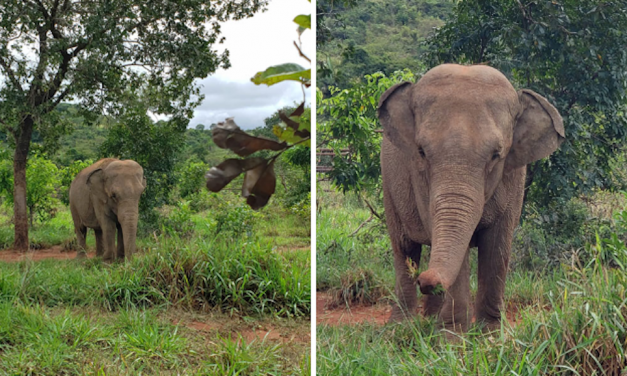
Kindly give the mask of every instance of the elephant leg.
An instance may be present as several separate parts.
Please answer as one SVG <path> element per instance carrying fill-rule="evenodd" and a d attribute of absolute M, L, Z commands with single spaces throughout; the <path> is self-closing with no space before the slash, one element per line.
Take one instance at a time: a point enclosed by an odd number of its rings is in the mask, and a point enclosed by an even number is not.
<path fill-rule="evenodd" d="M 104 253 L 103 234 L 102 230 L 100 229 L 95 229 L 94 232 L 95 232 L 96 246 L 96 256 L 98 257 L 102 257 Z"/>
<path fill-rule="evenodd" d="M 85 258 L 86 256 L 86 249 L 87 251 L 86 240 L 87 228 L 83 226 L 75 226 L 75 230 L 77 238 L 77 246 L 78 244 L 77 254 L 76 258 Z"/>
<path fill-rule="evenodd" d="M 109 262 L 115 260 L 115 255 L 116 251 L 115 246 L 116 226 L 114 222 L 106 220 L 108 221 L 102 221 L 101 224 L 104 250 L 103 260 Z"/>
<path fill-rule="evenodd" d="M 123 260 L 125 256 L 122 226 L 119 224 L 117 224 L 117 258 Z"/>
<path fill-rule="evenodd" d="M 508 224 L 504 221 L 489 229 L 484 230 L 478 237 L 478 288 L 475 306 L 475 315 L 477 323 L 485 325 L 487 330 L 498 329 L 500 325 L 501 314 L 505 289 L 506 275 L 507 273 L 514 227 L 513 223 Z"/>
<path fill-rule="evenodd" d="M 443 301 L 438 316 L 440 321 L 446 329 L 457 332 L 466 332 L 471 318 L 469 306 L 470 294 L 470 281 L 469 248 L 463 261 L 460 271 L 454 283 L 444 294 L 440 296 Z"/>
<path fill-rule="evenodd" d="M 411 277 L 407 263 L 408 259 L 414 262 L 417 269 L 419 265 L 422 248 L 422 244 L 414 242 L 401 235 L 400 240 L 397 236 L 392 238 L 392 244 L 394 255 L 394 263 L 396 274 L 395 296 L 397 300 L 394 305 L 392 311 L 389 321 L 398 321 L 415 316 L 418 300 L 417 295 L 415 279 Z"/>

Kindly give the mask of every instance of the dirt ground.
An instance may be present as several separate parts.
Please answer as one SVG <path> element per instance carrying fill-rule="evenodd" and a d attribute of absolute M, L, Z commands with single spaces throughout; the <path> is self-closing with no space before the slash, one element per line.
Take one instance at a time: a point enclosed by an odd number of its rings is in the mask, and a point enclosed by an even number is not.
<path fill-rule="evenodd" d="M 0 250 L 0 262 L 16 262 L 28 260 L 34 261 L 38 261 L 46 259 L 58 259 L 60 260 L 73 259 L 77 256 L 77 251 L 66 251 L 60 246 L 54 246 L 50 248 L 44 249 L 30 250 L 26 252 L 21 252 L 11 249 Z M 86 254 L 89 259 L 95 257 L 95 252 L 90 252 Z"/>
<path fill-rule="evenodd" d="M 241 336 L 246 343 L 257 342 L 269 342 L 285 344 L 291 343 L 300 345 L 309 346 L 311 341 L 310 325 L 308 320 L 287 320 L 259 319 L 255 318 L 248 321 L 240 317 L 221 317 L 213 315 L 205 315 L 197 313 L 183 312 L 179 312 L 177 318 L 172 318 L 171 322 L 176 325 L 180 325 L 196 332 L 196 335 L 206 336 L 213 339 L 218 334 L 223 337 L 230 336 L 234 341 Z"/>
<path fill-rule="evenodd" d="M 316 321 L 318 325 L 323 324 L 332 326 L 345 325 L 353 325 L 367 322 L 371 322 L 380 325 L 382 325 L 386 323 L 391 313 L 391 306 L 387 304 L 377 304 L 370 306 L 354 306 L 350 307 L 342 306 L 332 309 L 328 309 L 328 303 L 332 299 L 330 295 L 324 292 L 318 292 L 316 295 Z M 506 315 L 507 319 L 511 326 L 515 326 L 520 320 L 519 307 L 513 304 L 508 304 Z M 472 322 L 476 321 L 473 317 Z"/>

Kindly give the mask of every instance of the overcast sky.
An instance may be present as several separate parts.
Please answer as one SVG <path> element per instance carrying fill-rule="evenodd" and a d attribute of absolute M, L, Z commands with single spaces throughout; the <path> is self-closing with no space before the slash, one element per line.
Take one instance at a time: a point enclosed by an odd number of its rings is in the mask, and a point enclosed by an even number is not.
<path fill-rule="evenodd" d="M 301 86 L 295 81 L 282 82 L 269 87 L 265 85 L 256 86 L 249 80 L 258 72 L 270 66 L 286 63 L 296 63 L 306 68 L 311 66 L 306 60 L 300 57 L 292 42 L 298 40 L 297 25 L 291 21 L 299 14 L 312 14 L 312 4 L 306 0 L 270 0 L 267 12 L 255 14 L 252 18 L 236 21 L 230 21 L 222 25 L 222 33 L 227 38 L 223 46 L 219 46 L 220 50 L 227 48 L 230 53 L 231 68 L 218 70 L 215 74 L 199 81 L 201 85 L 201 92 L 206 96 L 203 102 L 195 111 L 194 116 L 189 126 L 194 127 L 198 124 L 204 124 L 207 128 L 213 123 L 221 122 L 228 117 L 234 117 L 235 122 L 243 129 L 255 128 L 264 125 L 263 120 L 282 107 L 302 101 L 303 96 Z M 302 34 L 303 51 L 310 59 L 314 59 L 314 35 L 310 29 Z M 306 100 L 310 101 L 309 89 Z"/>

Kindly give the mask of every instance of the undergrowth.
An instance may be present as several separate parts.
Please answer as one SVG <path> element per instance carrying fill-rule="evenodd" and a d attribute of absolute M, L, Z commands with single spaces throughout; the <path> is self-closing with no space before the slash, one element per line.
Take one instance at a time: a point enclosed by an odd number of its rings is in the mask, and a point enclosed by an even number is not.
<path fill-rule="evenodd" d="M 22 261 L 19 265 L 0 263 L 0 301 L 18 299 L 26 304 L 39 302 L 47 306 L 68 305 L 82 306 L 93 305 L 109 310 L 136 307 L 179 306 L 199 310 L 215 310 L 240 314 L 270 314 L 280 316 L 308 316 L 310 308 L 310 277 L 308 252 L 302 252 L 297 255 L 286 256 L 253 242 L 230 242 L 197 238 L 185 241 L 163 235 L 152 245 L 144 247 L 145 255 L 134 258 L 132 262 L 112 265 L 105 264 L 97 259 L 64 262 L 49 260 L 34 263 Z"/>
<path fill-rule="evenodd" d="M 624 375 L 627 371 L 627 255 L 627 212 L 619 209 L 624 206 L 624 197 L 600 192 L 592 198 L 575 199 L 557 206 L 541 210 L 529 208 L 516 234 L 506 287 L 504 320 L 500 332 L 483 333 L 475 327 L 455 341 L 448 341 L 432 318 L 417 317 L 409 322 L 381 325 L 368 322 L 355 325 L 318 324 L 317 361 L 318 374 L 388 375 L 393 374 L 456 375 Z M 327 190 L 318 195 L 317 260 L 318 288 L 332 297 L 328 307 L 361 304 L 387 304 L 394 299 L 394 273 L 391 248 L 384 224 L 369 223 L 354 233 L 370 216 L 370 210 L 356 198 Z M 477 291 L 476 250 L 471 250 L 471 291 Z M 420 269 L 425 268 L 430 248 L 424 247 Z"/>

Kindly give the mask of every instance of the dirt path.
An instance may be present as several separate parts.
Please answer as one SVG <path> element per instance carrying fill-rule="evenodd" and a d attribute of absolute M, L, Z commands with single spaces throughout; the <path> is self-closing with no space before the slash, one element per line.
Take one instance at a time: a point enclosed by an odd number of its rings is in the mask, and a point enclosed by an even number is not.
<path fill-rule="evenodd" d="M 332 299 L 330 295 L 324 292 L 318 292 L 316 295 L 316 321 L 318 325 L 323 324 L 332 326 L 345 325 L 353 325 L 367 322 L 371 322 L 380 325 L 385 324 L 390 316 L 391 308 L 388 304 L 377 304 L 370 306 L 358 306 L 348 307 L 342 306 L 331 309 L 327 308 L 328 304 Z M 507 319 L 511 326 L 515 326 L 521 320 L 520 307 L 513 304 L 508 304 L 506 315 Z M 473 317 L 472 322 L 476 321 Z"/>
<path fill-rule="evenodd" d="M 46 259 L 55 259 L 64 260 L 73 259 L 77 256 L 77 251 L 64 251 L 61 246 L 54 246 L 47 249 L 30 250 L 26 252 L 20 252 L 12 249 L 0 250 L 0 262 L 16 262 L 28 260 L 34 261 L 38 261 Z M 89 258 L 95 257 L 95 252 L 90 252 L 86 255 Z"/>

